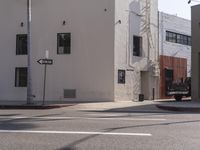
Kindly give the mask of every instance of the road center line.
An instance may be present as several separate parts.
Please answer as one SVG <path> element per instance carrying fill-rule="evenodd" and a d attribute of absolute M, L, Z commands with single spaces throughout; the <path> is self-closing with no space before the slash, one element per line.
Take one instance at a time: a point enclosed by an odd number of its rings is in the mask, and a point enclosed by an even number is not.
<path fill-rule="evenodd" d="M 0 119 L 56 119 L 54 120 L 59 119 L 75 119 L 90 120 L 117 120 L 121 121 L 119 120 L 124 121 L 166 121 L 166 119 L 158 118 L 120 118 L 122 117 L 118 118 L 105 118 L 107 117 L 103 118 L 105 117 L 101 118 L 89 117 L 36 117 L 20 116 L 0 116 Z"/>
<path fill-rule="evenodd" d="M 0 130 L 0 133 L 22 133 L 37 134 L 72 134 L 87 135 L 111 135 L 126 136 L 152 136 L 152 134 L 146 133 L 122 133 L 118 132 L 120 133 L 114 132 L 90 132 L 74 131 L 40 131 L 24 130 Z"/>

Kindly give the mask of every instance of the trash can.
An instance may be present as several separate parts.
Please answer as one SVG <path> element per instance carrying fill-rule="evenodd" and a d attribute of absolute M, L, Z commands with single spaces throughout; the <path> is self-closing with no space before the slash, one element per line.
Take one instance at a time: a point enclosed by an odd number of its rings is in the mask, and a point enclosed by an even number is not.
<path fill-rule="evenodd" d="M 139 100 L 140 102 L 144 101 L 144 94 L 139 94 Z"/>

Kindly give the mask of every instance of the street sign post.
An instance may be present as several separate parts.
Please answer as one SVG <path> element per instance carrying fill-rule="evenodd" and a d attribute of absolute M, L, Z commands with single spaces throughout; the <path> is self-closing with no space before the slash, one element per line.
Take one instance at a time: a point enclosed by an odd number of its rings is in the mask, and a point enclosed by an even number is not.
<path fill-rule="evenodd" d="M 40 59 L 37 61 L 40 65 L 44 65 L 45 66 L 44 71 L 44 77 L 43 92 L 43 103 L 41 104 L 45 105 L 45 101 L 46 89 L 46 79 L 47 65 L 53 65 L 53 61 L 54 60 L 50 59 L 44 58 L 46 59 Z"/>

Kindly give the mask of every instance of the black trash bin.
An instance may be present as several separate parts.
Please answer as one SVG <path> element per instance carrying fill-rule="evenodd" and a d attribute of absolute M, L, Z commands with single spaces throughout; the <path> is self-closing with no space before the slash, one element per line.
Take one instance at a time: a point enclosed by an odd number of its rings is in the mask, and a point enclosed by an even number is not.
<path fill-rule="evenodd" d="M 144 94 L 139 94 L 139 100 L 140 102 L 144 101 Z"/>

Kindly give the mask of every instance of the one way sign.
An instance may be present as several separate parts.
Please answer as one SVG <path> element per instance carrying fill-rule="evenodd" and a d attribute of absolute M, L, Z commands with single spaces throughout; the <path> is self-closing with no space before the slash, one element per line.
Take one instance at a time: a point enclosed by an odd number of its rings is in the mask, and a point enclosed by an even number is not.
<path fill-rule="evenodd" d="M 52 65 L 53 64 L 53 60 L 51 59 L 39 59 L 37 62 L 41 65 Z"/>

